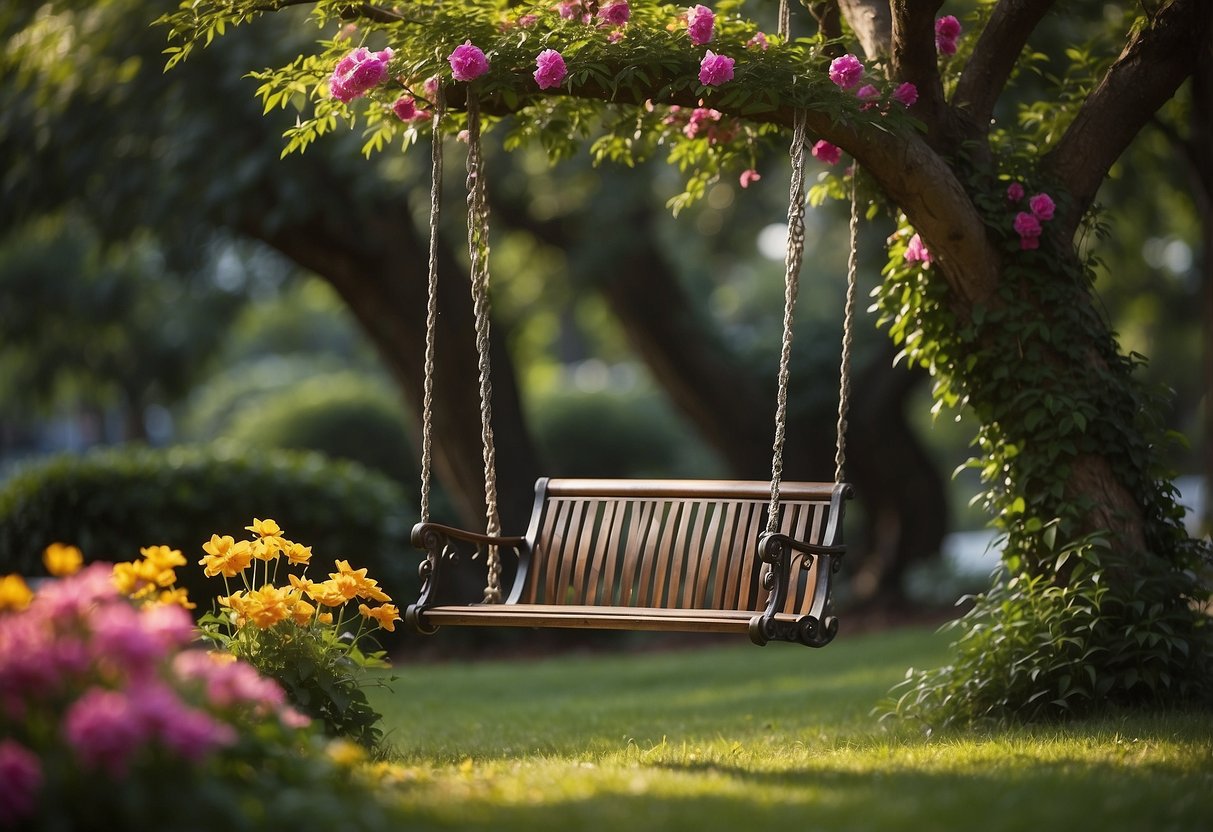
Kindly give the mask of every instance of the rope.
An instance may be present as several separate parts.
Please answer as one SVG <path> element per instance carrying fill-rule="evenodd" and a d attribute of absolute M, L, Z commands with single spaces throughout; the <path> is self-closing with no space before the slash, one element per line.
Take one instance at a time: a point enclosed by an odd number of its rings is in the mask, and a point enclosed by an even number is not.
<path fill-rule="evenodd" d="M 780 0 L 778 19 L 778 34 L 782 42 L 786 43 L 790 35 L 790 9 L 788 0 Z"/>
<path fill-rule="evenodd" d="M 421 477 L 421 497 L 420 522 L 429 522 L 432 476 L 433 416 L 433 382 L 435 371 L 435 342 L 437 319 L 437 303 L 438 273 L 437 258 L 443 160 L 441 125 L 444 103 L 442 90 L 440 86 L 434 104 L 432 124 L 432 170 L 429 223 L 428 296 L 425 345 L 422 432 Z"/>
<path fill-rule="evenodd" d="M 488 290 L 489 278 L 488 208 L 486 201 L 480 138 L 480 115 L 478 98 L 469 92 L 467 105 L 468 121 L 467 185 L 468 231 L 471 288 L 474 305 L 479 375 L 486 514 L 486 536 L 500 536 L 500 522 L 497 501 L 494 436 L 491 421 L 491 386 L 489 353 L 490 331 Z M 484 593 L 484 603 L 497 603 L 501 600 L 500 579 L 500 560 L 497 546 L 489 545 L 487 561 L 487 582 Z"/>
<path fill-rule="evenodd" d="M 856 166 L 852 175 L 851 208 L 849 228 L 850 244 L 848 259 L 847 288 L 844 309 L 843 335 L 840 368 L 839 410 L 838 408 L 835 483 L 844 482 L 845 448 L 850 392 L 850 362 L 853 337 L 853 322 L 857 279 L 858 217 L 857 183 L 859 171 Z"/>
<path fill-rule="evenodd" d="M 803 110 L 796 110 L 790 151 L 791 179 L 789 188 L 788 231 L 785 261 L 785 295 L 782 344 L 779 365 L 771 482 L 771 499 L 768 514 L 767 531 L 773 533 L 778 530 L 779 492 L 783 468 L 783 453 L 786 434 L 788 384 L 793 332 L 792 328 L 794 307 L 797 300 L 805 237 L 804 216 L 804 151 L 806 128 L 806 118 Z"/>

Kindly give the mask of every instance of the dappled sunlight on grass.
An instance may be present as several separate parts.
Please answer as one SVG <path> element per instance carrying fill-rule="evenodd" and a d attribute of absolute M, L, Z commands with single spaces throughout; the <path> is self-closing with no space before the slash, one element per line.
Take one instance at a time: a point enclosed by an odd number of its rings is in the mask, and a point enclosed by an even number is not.
<path fill-rule="evenodd" d="M 1015 830 L 1070 828 L 1204 830 L 1213 814 L 1213 715 L 1126 716 L 1070 726 L 929 735 L 913 725 L 880 723 L 871 711 L 910 665 L 929 666 L 944 660 L 947 637 L 921 630 L 854 638 L 821 651 L 737 646 L 664 653 L 575 655 L 514 662 L 399 666 L 393 692 L 375 694 L 399 757 L 393 788 L 411 828 L 554 830 L 732 830 L 793 823 L 818 829 Z"/>

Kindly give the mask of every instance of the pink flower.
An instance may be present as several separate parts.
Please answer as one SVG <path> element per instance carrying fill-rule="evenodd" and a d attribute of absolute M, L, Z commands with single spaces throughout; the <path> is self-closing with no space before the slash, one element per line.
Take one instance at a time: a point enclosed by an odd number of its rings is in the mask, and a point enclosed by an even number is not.
<path fill-rule="evenodd" d="M 423 90 L 426 96 L 431 102 L 435 100 L 439 92 L 441 80 L 438 76 L 432 76 L 423 83 Z"/>
<path fill-rule="evenodd" d="M 453 77 L 458 81 L 469 82 L 485 74 L 489 69 L 489 62 L 484 52 L 469 41 L 455 48 L 448 58 L 452 71 Z"/>
<path fill-rule="evenodd" d="M 329 86 L 331 97 L 347 103 L 360 97 L 383 81 L 387 76 L 389 60 L 394 52 L 389 48 L 373 53 L 365 47 L 360 47 L 344 57 L 337 65 L 330 79 Z"/>
<path fill-rule="evenodd" d="M 630 7 L 627 0 L 609 0 L 605 4 L 600 7 L 597 15 L 598 19 L 609 25 L 616 26 L 620 26 L 626 24 L 630 17 Z"/>
<path fill-rule="evenodd" d="M 957 50 L 957 40 L 961 31 L 961 26 L 957 18 L 951 15 L 947 15 L 936 20 L 935 27 L 935 39 L 937 50 L 941 53 L 947 55 L 954 55 Z"/>
<path fill-rule="evenodd" d="M 418 118 L 418 111 L 414 97 L 405 95 L 397 99 L 392 106 L 392 112 L 402 121 L 408 122 Z"/>
<path fill-rule="evenodd" d="M 98 660 L 114 671 L 139 676 L 149 672 L 154 664 L 168 653 L 167 645 L 145 628 L 138 612 L 127 603 L 107 604 L 97 609 L 92 620 L 92 646 Z"/>
<path fill-rule="evenodd" d="M 528 28 L 535 24 L 538 20 L 538 15 L 532 14 L 524 14 L 517 19 L 516 24 L 522 28 Z"/>
<path fill-rule="evenodd" d="M 696 45 L 703 45 L 711 41 L 713 36 L 715 15 L 711 10 L 702 5 L 696 5 L 687 12 L 688 35 L 692 43 Z"/>
<path fill-rule="evenodd" d="M 731 80 L 734 75 L 734 59 L 721 55 L 714 54 L 711 50 L 707 50 L 706 55 L 702 60 L 698 77 L 701 84 L 708 86 L 717 86 Z"/>
<path fill-rule="evenodd" d="M 19 821 L 32 815 L 43 780 L 43 774 L 39 758 L 32 752 L 13 739 L 0 740 L 0 827 L 16 829 Z"/>
<path fill-rule="evenodd" d="M 751 183 L 759 181 L 761 179 L 761 175 L 754 169 L 747 169 L 740 174 L 739 181 L 740 187 L 744 189 L 748 187 Z"/>
<path fill-rule="evenodd" d="M 880 97 L 880 92 L 874 85 L 868 84 L 859 88 L 856 93 L 856 96 L 859 100 L 867 102 Z"/>
<path fill-rule="evenodd" d="M 929 266 L 932 262 L 932 256 L 927 248 L 923 243 L 918 233 L 915 233 L 911 238 L 904 253 L 904 260 L 911 262 L 919 262 Z"/>
<path fill-rule="evenodd" d="M 624 34 L 622 30 L 618 29 L 614 29 L 608 34 L 607 39 L 609 43 L 617 43 L 624 38 Z"/>
<path fill-rule="evenodd" d="M 910 82 L 904 82 L 897 87 L 892 95 L 892 99 L 906 107 L 913 106 L 919 98 L 916 86 Z"/>
<path fill-rule="evenodd" d="M 228 708 L 240 705 L 252 705 L 255 711 L 275 710 L 285 703 L 285 695 L 281 687 L 273 680 L 262 676 L 249 664 L 239 661 L 222 661 L 201 650 L 190 650 L 179 653 L 173 662 L 173 669 L 179 679 L 186 681 L 197 681 L 203 685 L 209 704 L 218 708 Z"/>
<path fill-rule="evenodd" d="M 1029 201 L 1029 207 L 1033 215 L 1040 221 L 1049 221 L 1054 217 L 1055 206 L 1054 202 L 1047 193 L 1040 193 L 1032 197 Z"/>
<path fill-rule="evenodd" d="M 567 67 L 561 54 L 557 50 L 549 49 L 540 53 L 536 60 L 537 68 L 533 74 L 534 78 L 540 89 L 547 89 L 560 86 L 567 74 Z"/>
<path fill-rule="evenodd" d="M 571 20 L 581 15 L 581 3 L 577 0 L 565 0 L 555 6 L 556 11 L 562 19 Z"/>
<path fill-rule="evenodd" d="M 759 31 L 746 43 L 747 48 L 758 48 L 765 51 L 769 48 L 769 43 L 767 38 L 763 32 Z"/>
<path fill-rule="evenodd" d="M 143 609 L 140 614 L 143 627 L 166 651 L 182 647 L 192 642 L 195 636 L 194 621 L 188 612 L 180 606 L 168 604 L 157 604 Z"/>
<path fill-rule="evenodd" d="M 841 149 L 829 142 L 824 140 L 820 140 L 813 145 L 810 153 L 816 158 L 825 163 L 831 165 L 837 164 L 841 159 Z"/>
<path fill-rule="evenodd" d="M 689 138 L 695 138 L 700 132 L 702 126 L 706 123 L 710 123 L 719 122 L 723 114 L 715 109 L 699 107 L 693 110 L 690 117 L 683 128 L 683 134 Z"/>
<path fill-rule="evenodd" d="M 1017 202 L 1023 198 L 1025 194 L 1025 191 L 1021 183 L 1017 182 L 1012 182 L 1007 188 L 1006 192 L 1007 200 L 1013 203 Z"/>
<path fill-rule="evenodd" d="M 844 89 L 849 89 L 859 83 L 864 71 L 863 65 L 853 54 L 849 53 L 833 60 L 829 68 L 829 77 L 832 82 Z"/>
<path fill-rule="evenodd" d="M 1021 250 L 1037 249 L 1039 245 L 1039 240 L 1042 230 L 1039 220 L 1033 214 L 1025 212 L 1018 212 L 1013 224 L 1014 230 L 1019 234 L 1021 241 Z"/>
<path fill-rule="evenodd" d="M 64 718 L 63 730 L 68 743 L 84 766 L 92 768 L 103 767 L 114 775 L 123 775 L 129 760 L 148 739 L 146 724 L 140 716 L 138 709 L 128 696 L 120 692 L 95 687 L 88 690 L 70 706 Z"/>

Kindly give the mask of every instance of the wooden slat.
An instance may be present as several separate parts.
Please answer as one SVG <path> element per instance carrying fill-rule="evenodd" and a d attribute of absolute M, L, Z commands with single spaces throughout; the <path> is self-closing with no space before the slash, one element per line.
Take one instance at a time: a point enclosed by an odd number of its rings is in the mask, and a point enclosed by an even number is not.
<path fill-rule="evenodd" d="M 547 492 L 550 497 L 600 497 L 638 499 L 734 499 L 770 502 L 770 482 L 763 480 L 642 480 L 574 478 L 552 478 L 547 481 Z M 780 488 L 781 498 L 787 500 L 829 500 L 834 488 L 834 483 L 782 481 Z"/>
<path fill-rule="evenodd" d="M 654 520 L 656 516 L 657 506 L 655 501 L 646 500 L 639 504 L 633 502 L 634 522 L 631 527 L 622 570 L 622 578 L 620 594 L 620 601 L 630 606 L 637 583 L 641 554 L 647 546 L 649 537 L 654 534 Z M 634 515 L 638 504 L 640 508 L 638 518 Z"/>
<path fill-rule="evenodd" d="M 689 536 L 695 524 L 699 503 L 684 500 L 681 505 L 681 515 L 675 542 L 669 551 L 668 564 L 668 573 L 662 593 L 655 599 L 655 606 L 679 608 L 679 592 L 685 577 L 687 561 L 690 555 L 689 544 Z"/>
<path fill-rule="evenodd" d="M 661 528 L 656 547 L 646 551 L 649 568 L 645 569 L 642 579 L 640 594 L 636 606 L 653 607 L 662 606 L 661 595 L 671 556 L 670 554 L 682 506 L 681 501 L 665 501 L 666 510 L 661 511 L 662 520 Z"/>
<path fill-rule="evenodd" d="M 600 555 L 596 561 L 596 568 L 590 573 L 594 592 L 587 592 L 587 600 L 591 603 L 609 605 L 613 603 L 612 595 L 614 586 L 618 552 L 622 542 L 620 537 L 627 508 L 627 502 L 613 500 L 608 503 L 604 516 L 603 523 L 606 528 L 606 537 L 599 549 Z"/>
<path fill-rule="evenodd" d="M 609 607 L 578 605 L 478 605 L 474 606 L 441 606 L 432 608 L 422 613 L 425 623 L 432 626 L 500 626 L 578 628 L 633 630 L 739 633 L 747 633 L 750 619 L 757 613 L 750 611 L 724 610 L 683 610 L 659 608 Z M 794 621 L 796 616 L 777 615 L 775 620 Z"/>
<path fill-rule="evenodd" d="M 571 528 L 570 515 L 574 506 L 572 501 L 561 500 L 556 502 L 557 518 L 549 544 L 549 555 L 545 561 L 544 590 L 540 600 L 550 602 L 557 594 L 558 573 L 564 547 Z"/>
<path fill-rule="evenodd" d="M 565 535 L 559 554 L 559 565 L 555 582 L 551 593 L 545 597 L 544 602 L 562 604 L 568 602 L 567 593 L 571 581 L 576 549 L 581 534 L 581 519 L 585 510 L 586 500 L 569 500 L 569 509 Z"/>
<path fill-rule="evenodd" d="M 738 569 L 739 587 L 736 605 L 740 609 L 753 609 L 759 604 L 755 597 L 758 590 L 757 574 L 760 570 L 761 564 L 757 557 L 757 540 L 764 529 L 764 504 L 752 503 L 750 507 L 751 520 L 746 538 L 741 541 L 741 558 Z"/>
<path fill-rule="evenodd" d="M 691 558 L 684 587 L 683 607 L 701 607 L 706 605 L 708 600 L 708 583 L 716 553 L 719 549 L 718 534 L 722 504 L 718 502 L 701 503 L 701 510 L 704 516 L 697 525 L 697 534 L 692 542 Z"/>
<path fill-rule="evenodd" d="M 603 543 L 605 532 L 603 524 L 609 524 L 609 517 L 605 513 L 613 501 L 594 500 L 588 503 L 576 556 L 575 573 L 573 579 L 574 594 L 572 602 L 580 604 L 593 603 L 593 590 L 586 582 L 587 569 L 593 564 L 596 555 Z"/>
<path fill-rule="evenodd" d="M 740 520 L 742 505 L 734 500 L 724 503 L 726 513 L 723 524 L 717 549 L 715 553 L 715 586 L 712 598 L 712 606 L 717 609 L 726 607 L 725 595 L 728 590 L 730 574 L 730 552 L 736 528 Z"/>

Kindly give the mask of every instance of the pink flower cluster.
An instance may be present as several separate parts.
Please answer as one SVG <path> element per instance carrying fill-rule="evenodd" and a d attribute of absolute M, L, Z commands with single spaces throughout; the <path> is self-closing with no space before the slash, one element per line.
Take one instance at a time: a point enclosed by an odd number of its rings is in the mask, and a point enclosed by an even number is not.
<path fill-rule="evenodd" d="M 610 0 L 599 7 L 597 18 L 606 26 L 624 26 L 630 18 L 630 7 L 627 0 Z"/>
<path fill-rule="evenodd" d="M 839 147 L 825 140 L 820 140 L 815 143 L 811 149 L 811 155 L 826 164 L 833 165 L 837 164 L 841 159 L 842 152 Z"/>
<path fill-rule="evenodd" d="M 547 89 L 559 87 L 567 75 L 567 67 L 561 54 L 553 49 L 546 49 L 538 55 L 536 61 L 537 68 L 533 74 L 535 80 L 540 89 Z"/>
<path fill-rule="evenodd" d="M 697 5 L 688 10 L 686 17 L 688 35 L 692 43 L 696 45 L 704 45 L 712 40 L 714 32 L 715 15 L 711 10 L 702 5 Z"/>
<path fill-rule="evenodd" d="M 378 52 L 372 52 L 365 47 L 359 47 L 339 61 L 330 79 L 329 88 L 332 97 L 347 103 L 362 96 L 372 88 L 383 82 L 387 75 L 387 67 L 394 51 L 390 47 Z"/>
<path fill-rule="evenodd" d="M 392 112 L 403 122 L 423 121 L 431 117 L 429 112 L 417 106 L 417 101 L 413 96 L 405 95 L 397 99 L 392 106 Z"/>
<path fill-rule="evenodd" d="M 448 57 L 454 79 L 463 82 L 469 82 L 487 73 L 490 67 L 490 63 L 484 52 L 469 41 L 455 48 Z"/>
<path fill-rule="evenodd" d="M 935 40 L 937 51 L 942 54 L 950 56 L 955 54 L 957 50 L 957 41 L 961 32 L 961 26 L 957 18 L 951 15 L 947 15 L 936 20 L 935 25 Z"/>
<path fill-rule="evenodd" d="M 0 732 L 7 737 L 0 745 L 0 827 L 13 818 L 27 817 L 35 808 L 43 777 L 36 736 L 25 731 L 27 725 L 56 724 L 69 756 L 83 767 L 121 776 L 148 747 L 157 747 L 185 761 L 197 761 L 236 741 L 238 732 L 231 722 L 247 715 L 276 715 L 289 727 L 307 720 L 285 706 L 285 695 L 277 683 L 259 676 L 251 666 L 234 661 L 220 665 L 201 651 L 182 651 L 197 635 L 190 615 L 180 606 L 158 605 L 136 608 L 112 586 L 112 566 L 96 562 L 75 575 L 44 584 L 26 609 L 0 615 Z M 190 668 L 204 660 L 216 667 L 204 681 Z"/>
<path fill-rule="evenodd" d="M 929 266 L 933 261 L 932 256 L 927 248 L 923 243 L 919 234 L 915 232 L 910 239 L 903 256 L 907 262 L 919 262 L 924 264 L 924 266 Z"/>
<path fill-rule="evenodd" d="M 702 59 L 698 76 L 700 83 L 706 86 L 717 86 L 733 79 L 735 60 L 727 56 L 714 54 L 710 48 Z"/>
<path fill-rule="evenodd" d="M 736 134 L 739 125 L 735 119 L 726 119 L 721 111 L 701 106 L 692 109 L 688 116 L 686 109 L 675 105 L 669 108 L 669 113 L 663 121 L 668 125 L 681 125 L 681 131 L 688 138 L 705 138 L 710 145 L 730 141 Z"/>
<path fill-rule="evenodd" d="M 864 65 L 852 54 L 848 53 L 833 60 L 830 65 L 828 73 L 830 80 L 842 89 L 850 89 L 856 86 L 862 78 L 864 71 Z"/>
<path fill-rule="evenodd" d="M 1042 223 L 1050 221 L 1055 215 L 1055 203 L 1047 193 L 1042 192 L 1034 195 L 1028 201 L 1028 211 L 1018 211 L 1013 222 L 1013 228 L 1019 236 L 1021 250 L 1034 250 L 1039 248 L 1039 239 L 1043 231 Z M 1014 205 L 1020 202 L 1025 197 L 1025 190 L 1019 182 L 1012 182 L 1007 189 L 1007 200 Z"/>

